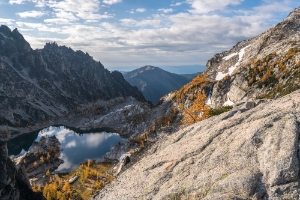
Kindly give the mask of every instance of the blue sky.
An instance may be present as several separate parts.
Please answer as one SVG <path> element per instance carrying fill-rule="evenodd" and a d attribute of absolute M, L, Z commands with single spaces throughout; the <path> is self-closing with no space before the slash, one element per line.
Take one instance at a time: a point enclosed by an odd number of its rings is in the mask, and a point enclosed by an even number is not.
<path fill-rule="evenodd" d="M 96 60 L 101 61 L 104 66 L 110 69 L 116 68 L 121 69 L 127 67 L 141 67 L 145 65 L 164 66 L 204 66 L 208 60 L 216 53 L 228 50 L 238 42 L 255 36 L 270 28 L 283 19 L 295 8 L 300 6 L 299 0 L 83 0 L 0 0 L 0 23 L 19 30 L 34 49 L 43 47 L 45 43 L 55 41 L 60 45 L 65 45 L 74 49 L 88 52 Z"/>

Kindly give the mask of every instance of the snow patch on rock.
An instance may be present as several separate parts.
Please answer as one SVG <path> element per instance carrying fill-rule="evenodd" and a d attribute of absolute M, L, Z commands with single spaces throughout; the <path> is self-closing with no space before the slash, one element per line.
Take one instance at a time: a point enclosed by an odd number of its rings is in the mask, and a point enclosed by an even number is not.
<path fill-rule="evenodd" d="M 223 60 L 228 60 L 233 57 L 239 54 L 237 53 L 233 53 L 227 56 L 223 57 Z"/>
<path fill-rule="evenodd" d="M 206 104 L 208 105 L 212 105 L 211 96 L 211 91 L 210 91 L 208 96 L 206 100 Z"/>
<path fill-rule="evenodd" d="M 236 53 L 230 54 L 230 55 L 223 58 L 225 60 L 227 60 L 236 55 L 240 55 L 239 56 L 239 59 L 237 63 L 229 68 L 228 71 L 228 73 L 218 72 L 217 76 L 216 76 L 215 80 L 222 80 L 225 76 L 230 75 L 231 75 L 240 63 L 242 60 L 243 56 L 245 52 L 245 49 L 249 47 L 251 45 L 249 45 L 245 47 L 240 50 L 239 53 Z M 234 55 L 232 54 L 236 54 Z"/>
<path fill-rule="evenodd" d="M 234 104 L 235 103 L 231 101 L 227 93 L 227 101 L 222 105 L 225 106 L 233 106 Z"/>

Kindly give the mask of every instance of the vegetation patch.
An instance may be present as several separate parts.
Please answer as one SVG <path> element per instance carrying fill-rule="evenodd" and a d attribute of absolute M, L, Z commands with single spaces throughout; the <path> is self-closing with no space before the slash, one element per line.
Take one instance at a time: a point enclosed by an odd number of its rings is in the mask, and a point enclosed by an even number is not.
<path fill-rule="evenodd" d="M 222 113 L 230 111 L 233 107 L 234 106 L 224 106 L 218 109 L 210 109 L 210 110 L 209 112 L 210 116 L 214 116 L 222 114 Z"/>
<path fill-rule="evenodd" d="M 61 176 L 57 174 L 53 176 L 48 174 L 49 176 L 49 181 L 42 189 L 40 185 L 33 185 L 32 189 L 36 192 L 43 192 L 43 196 L 48 200 L 58 200 L 56 199 L 63 200 L 74 199 L 79 200 L 84 199 L 88 199 L 97 191 L 102 188 L 113 180 L 113 176 L 107 172 L 114 166 L 110 163 L 97 163 L 94 161 L 88 160 L 87 162 L 82 164 L 78 169 L 65 175 Z M 74 182 L 70 181 L 73 177 Z"/>

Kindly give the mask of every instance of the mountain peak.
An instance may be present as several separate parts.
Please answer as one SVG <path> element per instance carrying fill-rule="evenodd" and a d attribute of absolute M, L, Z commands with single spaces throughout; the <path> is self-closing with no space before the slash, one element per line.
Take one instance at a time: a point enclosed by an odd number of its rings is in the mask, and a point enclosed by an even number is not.
<path fill-rule="evenodd" d="M 294 9 L 294 11 L 290 12 L 290 15 L 289 13 L 288 18 L 298 16 L 299 18 L 300 14 L 300 5 L 299 7 Z"/>
<path fill-rule="evenodd" d="M 144 95 L 146 99 L 154 103 L 158 102 L 161 97 L 174 90 L 178 89 L 191 80 L 196 75 L 186 76 L 171 73 L 160 68 L 149 65 L 145 66 L 123 74 L 124 78 L 132 85 L 137 86 Z"/>
<path fill-rule="evenodd" d="M 1 25 L 0 28 L 0 33 L 2 33 L 6 36 L 9 37 L 11 33 L 11 29 L 7 26 L 5 25 Z"/>

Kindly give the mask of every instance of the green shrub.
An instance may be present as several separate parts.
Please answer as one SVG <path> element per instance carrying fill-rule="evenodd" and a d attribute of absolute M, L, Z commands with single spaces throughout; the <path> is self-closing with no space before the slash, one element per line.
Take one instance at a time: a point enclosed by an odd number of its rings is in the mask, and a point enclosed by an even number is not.
<path fill-rule="evenodd" d="M 210 111 L 210 116 L 213 116 L 222 114 L 222 113 L 230 111 L 233 107 L 231 106 L 224 106 L 218 109 L 210 109 L 210 110 L 209 113 Z"/>

